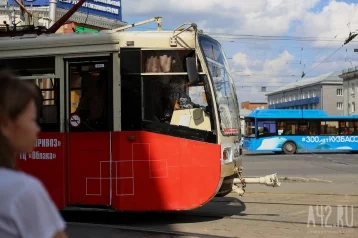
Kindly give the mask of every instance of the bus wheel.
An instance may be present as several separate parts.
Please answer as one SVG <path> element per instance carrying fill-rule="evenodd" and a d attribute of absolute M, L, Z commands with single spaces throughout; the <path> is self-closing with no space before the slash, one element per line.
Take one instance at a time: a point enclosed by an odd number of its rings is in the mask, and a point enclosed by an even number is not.
<path fill-rule="evenodd" d="M 293 154 L 295 153 L 297 148 L 295 144 L 292 142 L 286 142 L 283 146 L 283 150 L 285 154 Z"/>

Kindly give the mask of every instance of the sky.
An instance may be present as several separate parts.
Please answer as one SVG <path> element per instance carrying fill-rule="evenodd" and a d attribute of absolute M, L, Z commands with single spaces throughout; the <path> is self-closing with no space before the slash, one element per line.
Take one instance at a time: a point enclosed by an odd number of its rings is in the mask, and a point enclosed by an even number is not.
<path fill-rule="evenodd" d="M 239 101 L 249 101 L 256 102 L 267 101 L 267 93 L 273 91 L 286 84 L 306 79 L 322 74 L 358 66 L 358 53 L 353 52 L 358 46 L 358 37 L 342 47 L 350 32 L 358 32 L 358 1 L 354 0 L 194 0 L 122 0 L 123 21 L 132 23 L 158 16 L 163 16 L 163 28 L 168 31 L 186 22 L 193 22 L 207 34 L 215 38 L 221 43 L 228 58 L 235 83 Z M 156 28 L 156 24 L 150 24 L 137 28 L 143 30 Z M 266 87 L 266 92 L 261 92 L 261 87 Z M 303 71 L 305 76 L 301 78 Z"/>

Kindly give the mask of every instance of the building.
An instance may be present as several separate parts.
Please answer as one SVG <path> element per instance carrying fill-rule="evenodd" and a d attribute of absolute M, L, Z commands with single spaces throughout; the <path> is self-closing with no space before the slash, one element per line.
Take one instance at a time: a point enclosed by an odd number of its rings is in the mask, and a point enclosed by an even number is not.
<path fill-rule="evenodd" d="M 341 72 L 333 72 L 330 73 L 310 78 L 304 78 L 293 83 L 288 84 L 274 91 L 267 94 L 268 98 L 269 108 L 276 109 L 319 109 L 323 110 L 330 115 L 343 115 L 343 80 L 339 76 Z"/>
<path fill-rule="evenodd" d="M 343 95 L 344 99 L 343 100 L 344 104 L 343 107 L 344 115 L 348 115 L 357 114 L 356 104 L 357 106 L 358 104 L 358 97 L 356 96 L 358 92 L 358 68 L 357 66 L 354 68 L 350 68 L 347 70 L 343 70 L 341 75 L 340 76 L 343 80 Z"/>
<path fill-rule="evenodd" d="M 266 109 L 268 105 L 267 102 L 254 102 L 246 101 L 241 103 L 241 109 L 253 110 L 258 109 Z"/>
<path fill-rule="evenodd" d="M 122 21 L 122 13 L 121 0 L 87 0 L 77 12 L 73 14 L 66 25 L 59 29 L 59 33 L 91 31 L 97 31 L 103 29 L 111 29 L 120 27 L 126 25 L 126 23 Z M 0 30 L 4 29 L 6 26 L 2 24 L 6 21 L 10 28 L 14 27 L 14 21 L 17 26 L 26 25 L 42 26 L 49 28 L 50 23 L 49 16 L 49 4 L 50 0 L 23 0 L 26 9 L 34 16 L 30 19 L 27 14 L 21 14 L 21 10 L 14 0 L 0 0 Z M 56 21 L 60 19 L 65 13 L 75 5 L 79 1 L 61 0 L 57 0 L 56 15 Z"/>

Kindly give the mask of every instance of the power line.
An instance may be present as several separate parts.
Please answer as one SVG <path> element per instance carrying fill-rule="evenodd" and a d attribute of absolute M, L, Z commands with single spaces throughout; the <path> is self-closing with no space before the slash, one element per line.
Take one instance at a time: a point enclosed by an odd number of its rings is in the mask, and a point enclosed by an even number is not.
<path fill-rule="evenodd" d="M 282 38 L 284 39 L 276 38 L 278 39 L 271 38 L 273 39 L 257 38 L 234 38 L 221 36 L 217 36 L 216 39 L 225 39 L 230 42 L 232 43 L 236 41 L 233 40 L 248 40 L 265 41 L 292 41 L 309 42 L 324 42 L 328 41 L 330 42 L 334 41 L 337 42 L 341 42 L 342 40 L 323 39 L 288 39 Z"/>
<path fill-rule="evenodd" d="M 301 36 L 275 35 L 256 35 L 250 34 L 252 35 L 242 34 L 238 34 L 220 33 L 215 33 L 205 32 L 206 34 L 213 35 L 229 37 L 233 36 L 237 37 L 241 37 L 260 38 L 274 38 L 293 39 L 324 39 L 329 40 L 332 38 L 330 37 L 326 37 L 308 36 Z M 343 40 L 344 38 L 340 39 Z"/>
<path fill-rule="evenodd" d="M 350 32 L 348 38 L 345 39 L 344 44 L 335 51 L 330 55 L 326 58 L 320 63 L 314 67 L 313 67 L 307 72 L 305 73 L 303 70 L 302 74 L 301 78 L 302 78 L 309 72 L 318 67 L 327 60 L 335 54 L 342 48 L 347 44 L 353 40 L 358 34 L 356 33 L 354 34 L 353 35 L 351 31 Z M 353 14 L 350 20 L 347 25 L 350 31 L 350 29 L 350 24 L 355 14 L 357 5 L 355 5 L 354 13 Z M 334 38 L 335 40 L 342 30 L 340 30 L 340 31 Z M 332 39 L 326 46 L 331 42 L 334 40 Z"/>
<path fill-rule="evenodd" d="M 350 33 L 351 32 L 350 25 L 355 15 L 358 3 L 357 5 L 356 3 L 354 10 L 354 12 L 352 16 L 347 25 L 349 29 Z"/>

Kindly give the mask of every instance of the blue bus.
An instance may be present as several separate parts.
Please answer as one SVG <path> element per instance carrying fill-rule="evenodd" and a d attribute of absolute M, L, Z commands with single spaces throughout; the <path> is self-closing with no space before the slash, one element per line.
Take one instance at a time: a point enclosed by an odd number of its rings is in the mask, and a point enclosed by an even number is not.
<path fill-rule="evenodd" d="M 312 110 L 302 109 L 298 110 L 284 109 L 265 109 L 263 110 L 256 110 L 245 117 L 245 136 L 243 142 L 243 148 L 249 151 L 260 152 L 270 152 L 290 154 L 301 152 L 315 152 L 319 151 L 324 152 L 328 151 L 333 152 L 339 151 L 346 152 L 350 151 L 354 152 L 358 151 L 358 115 L 346 116 L 330 116 L 321 110 Z"/>

